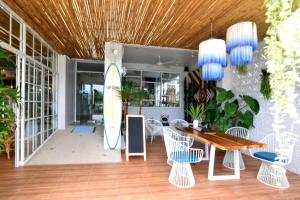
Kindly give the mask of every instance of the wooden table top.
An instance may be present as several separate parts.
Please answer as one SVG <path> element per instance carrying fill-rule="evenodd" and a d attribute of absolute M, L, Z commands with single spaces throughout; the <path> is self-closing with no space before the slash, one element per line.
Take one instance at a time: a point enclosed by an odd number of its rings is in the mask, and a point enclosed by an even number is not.
<path fill-rule="evenodd" d="M 242 150 L 256 148 L 263 148 L 267 147 L 267 144 L 265 144 L 238 137 L 223 134 L 211 131 L 209 133 L 205 133 L 205 131 L 201 131 L 191 128 L 187 127 L 184 127 L 180 128 L 175 128 L 189 136 L 201 141 L 211 144 L 220 149 L 225 150 Z"/>

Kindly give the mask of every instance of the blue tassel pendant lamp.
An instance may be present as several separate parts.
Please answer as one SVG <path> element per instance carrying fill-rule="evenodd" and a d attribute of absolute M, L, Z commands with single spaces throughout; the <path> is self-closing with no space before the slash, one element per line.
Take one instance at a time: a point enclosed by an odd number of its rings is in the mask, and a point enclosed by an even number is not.
<path fill-rule="evenodd" d="M 203 69 L 202 70 L 202 80 L 210 81 L 213 80 L 220 80 L 224 77 L 224 72 L 223 67 L 226 67 L 226 45 L 224 40 L 218 39 L 210 39 L 204 41 L 200 43 L 199 48 L 198 63 L 198 67 Z"/>
<path fill-rule="evenodd" d="M 226 37 L 227 47 L 227 51 L 230 55 L 230 60 L 231 64 L 238 67 L 246 65 L 252 63 L 253 53 L 257 48 L 258 46 L 257 31 L 256 24 L 252 22 L 248 21 L 245 22 L 240 22 L 231 26 L 227 29 Z"/>

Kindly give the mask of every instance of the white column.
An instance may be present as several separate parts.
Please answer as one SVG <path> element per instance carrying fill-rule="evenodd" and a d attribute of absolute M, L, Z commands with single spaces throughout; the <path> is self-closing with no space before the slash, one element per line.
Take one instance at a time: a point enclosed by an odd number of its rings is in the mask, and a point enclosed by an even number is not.
<path fill-rule="evenodd" d="M 108 69 L 111 64 L 115 64 L 117 67 L 121 75 L 123 71 L 122 69 L 122 65 L 123 49 L 123 45 L 119 43 L 107 42 L 105 44 L 105 69 L 104 78 Z M 104 135 L 104 149 L 109 149 L 109 147 L 108 143 L 114 142 L 113 139 L 115 138 L 111 137 L 105 137 L 115 133 L 109 133 L 109 128 L 106 129 L 105 124 L 104 125 L 104 130 L 106 135 Z M 121 138 L 120 138 L 117 143 L 116 147 L 114 148 L 118 149 L 121 149 Z"/>
<path fill-rule="evenodd" d="M 66 61 L 67 57 L 64 55 L 58 55 L 58 90 L 57 92 L 58 96 L 57 102 L 58 100 L 58 129 L 65 129 L 66 127 L 66 120 L 65 122 L 66 114 Z"/>

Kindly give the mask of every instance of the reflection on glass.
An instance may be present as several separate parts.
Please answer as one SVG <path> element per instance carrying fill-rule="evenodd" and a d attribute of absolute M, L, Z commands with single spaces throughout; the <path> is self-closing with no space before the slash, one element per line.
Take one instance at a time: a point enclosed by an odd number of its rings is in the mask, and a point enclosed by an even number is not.
<path fill-rule="evenodd" d="M 179 99 L 180 87 L 178 78 L 173 80 L 163 80 L 162 83 L 162 103 L 161 101 L 162 106 L 167 107 L 176 107 L 180 106 L 179 103 Z"/>
<path fill-rule="evenodd" d="M 18 40 L 20 36 L 20 24 L 13 16 L 12 21 L 12 32 L 13 36 L 15 36 Z"/>

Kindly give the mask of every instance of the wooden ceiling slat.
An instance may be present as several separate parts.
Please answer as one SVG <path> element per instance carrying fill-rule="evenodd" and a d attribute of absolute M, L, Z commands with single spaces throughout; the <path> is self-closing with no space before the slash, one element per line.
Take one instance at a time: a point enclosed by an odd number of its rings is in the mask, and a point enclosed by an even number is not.
<path fill-rule="evenodd" d="M 260 40 L 264 37 L 267 27 L 265 20 L 265 9 L 263 4 L 263 0 L 154 0 L 42 0 L 4 0 L 4 2 L 14 10 L 19 15 L 54 48 L 59 52 L 74 58 L 97 59 L 104 59 L 104 45 L 106 41 L 115 41 L 125 43 L 158 46 L 180 48 L 197 49 L 200 42 L 209 38 L 211 34 L 210 29 L 211 18 L 213 21 L 213 37 L 225 39 L 226 30 L 229 26 L 239 21 L 250 20 L 256 22 L 258 29 L 258 35 Z"/>

